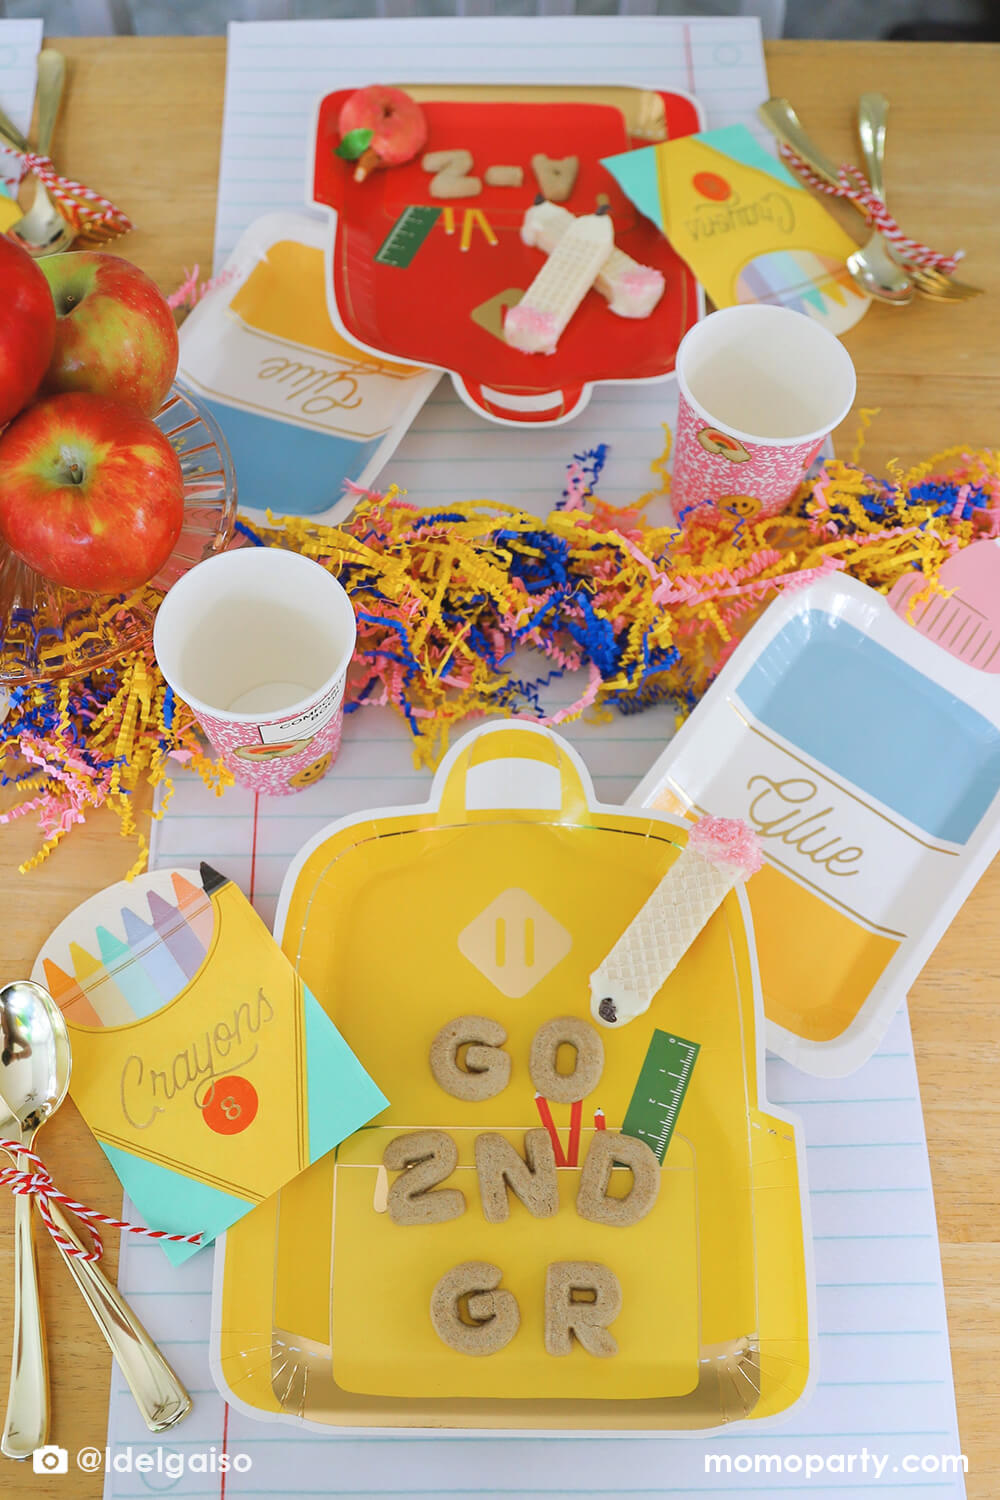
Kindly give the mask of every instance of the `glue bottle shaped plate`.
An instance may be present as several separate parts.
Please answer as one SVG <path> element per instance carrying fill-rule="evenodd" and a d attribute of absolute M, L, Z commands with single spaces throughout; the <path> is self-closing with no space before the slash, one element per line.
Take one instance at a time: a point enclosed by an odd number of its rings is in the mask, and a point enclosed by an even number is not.
<path fill-rule="evenodd" d="M 894 589 L 890 600 L 842 574 L 779 598 L 748 633 L 699 705 L 633 795 L 628 805 L 743 818 L 758 830 L 767 864 L 748 887 L 759 952 L 769 1048 L 810 1073 L 840 1077 L 862 1064 L 874 1053 L 906 991 L 980 875 L 1000 849 L 1000 681 L 995 673 L 1000 635 L 982 577 L 1000 575 L 1000 548 L 985 541 L 958 555 L 935 595 L 917 573 Z"/>

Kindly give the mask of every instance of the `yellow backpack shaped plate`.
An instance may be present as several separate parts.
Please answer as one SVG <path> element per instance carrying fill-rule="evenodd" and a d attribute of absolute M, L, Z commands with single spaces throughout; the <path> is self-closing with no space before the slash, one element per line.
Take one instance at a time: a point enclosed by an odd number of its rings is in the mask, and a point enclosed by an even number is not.
<path fill-rule="evenodd" d="M 482 1132 L 499 1132 L 521 1150 L 524 1132 L 540 1125 L 528 1054 L 538 1027 L 558 1016 L 591 1020 L 589 977 L 681 851 L 689 830 L 666 815 L 599 805 L 582 762 L 559 736 L 526 724 L 505 723 L 476 730 L 456 744 L 437 774 L 429 804 L 346 819 L 324 830 L 295 860 L 282 891 L 276 936 L 391 1103 L 389 1110 L 228 1231 L 217 1270 L 213 1349 L 215 1374 L 225 1396 L 255 1413 L 338 1427 L 700 1429 L 787 1412 L 809 1385 L 811 1298 L 802 1155 L 793 1120 L 769 1108 L 764 1097 L 760 999 L 747 904 L 740 887 L 731 892 L 643 1015 L 621 1029 L 603 1030 L 604 1072 L 582 1106 L 551 1104 L 552 1123 L 567 1163 L 583 1162 L 596 1129 L 620 1130 L 656 1030 L 700 1043 L 700 1052 L 663 1164 L 653 1211 L 630 1227 L 591 1222 L 575 1209 L 581 1165 L 558 1168 L 559 1212 L 536 1219 L 512 1193 L 508 1219 L 488 1223 L 480 1201 L 473 1142 Z M 518 1305 L 521 1325 L 509 1344 L 487 1358 L 474 1358 L 443 1343 L 430 1320 L 431 1293 L 446 1272 L 471 1260 L 493 1264 Z M 618 1277 L 623 1304 L 612 1326 L 617 1354 L 596 1359 L 577 1342 L 564 1358 L 545 1352 L 546 1267 L 564 1261 L 599 1262 Z M 402 1225 L 386 1211 L 385 1146 L 399 1135 L 429 1128 L 448 1132 L 459 1150 L 446 1186 L 464 1193 L 465 1211 L 445 1222 Z M 511 1074 L 502 1091 L 481 1103 L 455 1099 L 437 1083 L 428 1062 L 431 1043 L 443 1025 L 466 1014 L 487 1017 L 504 1027 Z"/>

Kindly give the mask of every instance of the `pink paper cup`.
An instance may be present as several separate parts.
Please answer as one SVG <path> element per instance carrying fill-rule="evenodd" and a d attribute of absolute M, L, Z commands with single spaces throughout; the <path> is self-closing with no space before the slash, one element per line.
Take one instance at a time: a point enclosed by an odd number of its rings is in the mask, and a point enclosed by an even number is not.
<path fill-rule="evenodd" d="M 296 553 L 268 547 L 249 547 L 223 553 L 194 567 L 171 588 L 158 610 L 153 637 L 154 653 L 167 684 L 192 708 L 208 741 L 241 784 L 260 794 L 283 795 L 298 792 L 326 775 L 340 748 L 346 675 L 356 642 L 356 622 L 350 599 L 339 583 L 319 564 Z"/>
<path fill-rule="evenodd" d="M 722 508 L 733 502 L 739 512 L 765 517 L 778 513 L 791 499 L 828 435 L 848 414 L 856 392 L 856 374 L 849 354 L 836 337 L 801 313 L 771 305 L 751 304 L 718 310 L 691 328 L 679 346 L 676 363 L 679 402 L 671 497 L 675 518 L 689 507 L 706 504 Z M 759 502 L 759 509 L 747 505 L 748 498 Z"/>

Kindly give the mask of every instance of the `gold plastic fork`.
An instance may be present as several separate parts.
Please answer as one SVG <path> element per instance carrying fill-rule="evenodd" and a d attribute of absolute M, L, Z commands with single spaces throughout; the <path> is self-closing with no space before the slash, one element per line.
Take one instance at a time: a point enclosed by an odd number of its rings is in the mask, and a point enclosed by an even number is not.
<path fill-rule="evenodd" d="M 10 233 L 32 256 L 38 258 L 69 249 L 75 236 L 75 232 L 42 182 L 36 179 L 31 204 L 24 216 L 11 227 Z M 40 155 L 48 155 L 63 90 L 65 75 L 65 59 L 57 52 L 48 50 L 41 53 L 38 60 L 39 109 L 38 130 L 38 151 Z M 27 142 L 10 122 L 3 119 L 3 135 L 21 152 L 29 150 Z"/>
<path fill-rule="evenodd" d="M 881 201 L 885 202 L 884 177 L 885 143 L 889 101 L 882 93 L 864 93 L 859 100 L 858 132 L 866 169 L 872 190 Z M 919 291 L 933 300 L 966 300 L 982 293 L 982 289 L 961 281 L 935 268 L 919 265 L 906 257 L 898 248 L 887 243 L 889 253 L 904 269 Z"/>
<path fill-rule="evenodd" d="M 849 260 L 849 265 L 878 250 L 878 263 L 882 274 L 894 268 L 902 279 L 909 282 L 930 300 L 957 302 L 978 294 L 978 289 L 937 272 L 931 272 L 925 267 L 916 268 L 908 261 L 904 262 L 897 254 L 888 255 L 888 242 L 876 232 Z M 787 99 L 773 98 L 759 108 L 758 114 L 761 120 L 781 142 L 789 146 L 811 169 L 816 175 L 833 187 L 839 186 L 835 167 L 812 142 Z M 885 274 L 887 300 L 906 302 L 905 295 L 888 294 L 890 275 Z M 867 220 L 864 210 L 852 199 L 847 199 L 851 206 Z"/>
<path fill-rule="evenodd" d="M 87 224 L 78 232 L 70 222 L 58 201 L 48 191 L 41 182 L 36 180 L 32 202 L 26 214 L 8 231 L 36 258 L 68 250 L 74 242 L 80 247 L 99 247 L 121 236 L 122 230 L 103 224 Z M 38 58 L 39 113 L 38 118 L 38 154 L 49 155 L 52 136 L 65 82 L 65 57 L 55 49 L 46 48 Z M 0 137 L 22 154 L 30 150 L 28 142 L 9 118 L 0 109 Z"/>

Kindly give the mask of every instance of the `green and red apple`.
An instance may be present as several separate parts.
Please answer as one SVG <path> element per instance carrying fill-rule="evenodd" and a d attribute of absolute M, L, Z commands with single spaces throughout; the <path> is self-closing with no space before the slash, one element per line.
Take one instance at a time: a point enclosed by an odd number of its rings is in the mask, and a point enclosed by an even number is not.
<path fill-rule="evenodd" d="M 135 588 L 154 577 L 173 550 L 183 524 L 184 487 L 180 461 L 168 441 L 148 416 L 107 397 L 84 391 L 52 396 L 37 403 L 15 419 L 0 437 L 0 537 L 28 566 L 55 583 L 89 592 L 115 593 Z"/>
<path fill-rule="evenodd" d="M 150 417 L 159 410 L 173 382 L 178 362 L 178 338 L 173 313 L 155 283 L 137 267 L 119 257 L 100 252 L 69 252 L 45 257 L 38 262 L 50 288 L 56 315 L 55 346 L 42 389 L 48 394 L 82 391 L 113 398 Z"/>
<path fill-rule="evenodd" d="M 35 260 L 11 238 L 0 234 L 0 392 L 0 428 L 4 427 L 36 394 L 51 359 L 56 333 L 55 311 L 46 279 Z"/>

